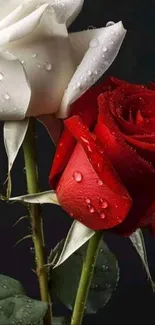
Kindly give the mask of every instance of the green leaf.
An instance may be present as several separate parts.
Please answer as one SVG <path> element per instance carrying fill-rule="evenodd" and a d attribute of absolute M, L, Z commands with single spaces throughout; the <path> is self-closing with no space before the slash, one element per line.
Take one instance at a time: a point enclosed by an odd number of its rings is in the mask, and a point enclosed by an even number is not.
<path fill-rule="evenodd" d="M 153 281 L 150 273 L 149 266 L 147 258 L 147 254 L 145 244 L 144 237 L 142 231 L 139 229 L 138 229 L 129 237 L 138 254 L 140 257 L 146 272 L 149 280 L 152 287 L 152 289 L 155 293 L 155 285 L 154 281 Z"/>
<path fill-rule="evenodd" d="M 0 325 L 19 325 L 36 324 L 40 323 L 44 316 L 46 312 L 47 308 L 47 303 L 31 299 L 24 294 L 24 290 L 20 283 L 16 280 L 11 278 L 4 275 L 0 275 Z"/>
<path fill-rule="evenodd" d="M 107 246 L 105 242 L 101 241 L 101 246 L 97 260 L 91 285 L 86 306 L 86 313 L 91 314 L 96 313 L 98 309 L 104 307 L 111 297 L 114 290 L 115 290 L 119 277 L 119 271 L 118 264 L 114 255 L 110 251 Z M 88 244 L 86 243 L 66 260 L 63 264 L 56 268 L 50 270 L 52 292 L 54 292 L 63 304 L 72 311 L 74 304 L 77 290 L 82 268 L 83 261 L 86 251 Z M 50 258 L 48 262 L 51 262 Z M 59 247 L 56 248 L 59 250 Z"/>
<path fill-rule="evenodd" d="M 24 295 L 25 293 L 23 288 L 19 281 L 18 281 L 14 279 L 4 275 L 0 275 L 0 300 L 8 298 L 14 295 Z"/>

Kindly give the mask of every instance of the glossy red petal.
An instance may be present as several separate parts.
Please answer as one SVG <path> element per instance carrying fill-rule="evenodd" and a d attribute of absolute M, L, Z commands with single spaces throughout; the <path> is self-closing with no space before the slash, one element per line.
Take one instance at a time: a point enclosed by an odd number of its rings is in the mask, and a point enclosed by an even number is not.
<path fill-rule="evenodd" d="M 112 190 L 103 183 L 95 171 L 90 162 L 85 152 L 80 144 L 77 144 L 73 153 L 64 171 L 57 187 L 57 194 L 59 202 L 65 211 L 72 217 L 77 220 L 81 222 L 88 227 L 95 230 L 111 228 L 121 223 L 124 219 L 128 213 L 129 209 L 131 205 L 131 201 L 124 190 L 126 196 L 124 197 L 119 193 L 117 193 Z"/>
<path fill-rule="evenodd" d="M 65 121 L 65 124 L 69 130 L 76 139 L 82 146 L 88 158 L 99 177 L 109 188 L 117 193 L 119 193 L 124 196 L 128 196 L 127 192 L 123 186 L 115 170 L 112 165 L 106 157 L 103 148 L 99 146 L 93 136 L 90 132 L 88 128 L 82 121 L 79 116 L 73 116 Z"/>
<path fill-rule="evenodd" d="M 135 146 L 136 149 L 137 147 L 143 149 L 147 150 L 145 151 L 150 151 L 154 152 L 155 150 L 155 142 L 153 143 L 144 142 L 143 140 L 143 142 L 138 140 L 131 136 L 129 136 L 122 134 L 122 137 L 130 144 Z"/>
<path fill-rule="evenodd" d="M 116 125 L 114 121 L 112 116 L 109 111 L 109 102 L 104 94 L 99 97 L 99 103 L 100 109 L 98 121 L 95 131 L 98 140 L 104 148 L 106 154 L 110 160 L 113 164 L 115 168 L 133 200 L 133 205 L 130 212 L 128 216 L 120 226 L 114 229 L 119 233 L 125 235 L 129 235 L 136 229 L 139 227 L 140 222 L 148 208 L 152 203 L 154 199 L 155 187 L 155 171 L 153 167 L 139 156 L 124 140 L 120 131 Z"/>
<path fill-rule="evenodd" d="M 62 173 L 68 162 L 71 155 L 76 144 L 76 140 L 75 139 L 68 130 L 64 126 L 64 130 L 63 132 L 60 140 L 57 146 L 56 154 L 55 155 L 50 174 L 49 178 L 50 184 L 51 187 L 55 189 L 57 183 Z M 85 124 L 90 128 L 96 123 L 98 111 L 98 107 L 97 98 L 98 96 L 101 92 L 101 86 L 96 86 L 87 91 L 83 96 L 72 105 L 71 110 L 72 115 L 76 114 L 80 115 Z"/>

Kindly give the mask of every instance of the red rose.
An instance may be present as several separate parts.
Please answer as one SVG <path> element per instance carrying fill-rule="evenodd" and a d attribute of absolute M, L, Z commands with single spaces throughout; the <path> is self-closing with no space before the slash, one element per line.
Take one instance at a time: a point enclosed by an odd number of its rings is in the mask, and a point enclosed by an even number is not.
<path fill-rule="evenodd" d="M 64 121 L 64 130 L 58 145 L 56 154 L 50 175 L 50 184 L 56 190 L 59 202 L 66 211 L 72 216 L 90 228 L 97 230 L 111 228 L 118 233 L 125 235 L 129 235 L 138 228 L 148 226 L 154 233 L 155 229 L 155 116 L 155 88 L 154 84 L 150 84 L 150 90 L 146 86 L 130 84 L 112 77 L 106 80 L 102 85 L 92 88 L 75 103 L 72 108 L 72 116 Z"/>

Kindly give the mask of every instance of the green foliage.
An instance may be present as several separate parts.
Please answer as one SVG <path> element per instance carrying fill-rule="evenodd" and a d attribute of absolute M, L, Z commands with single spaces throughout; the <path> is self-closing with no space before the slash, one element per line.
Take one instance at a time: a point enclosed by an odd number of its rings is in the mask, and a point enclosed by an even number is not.
<path fill-rule="evenodd" d="M 31 299 L 25 295 L 24 290 L 21 284 L 16 280 L 11 278 L 4 275 L 0 275 L 0 325 L 31 325 L 40 323 L 44 316 L 46 312 L 47 308 L 47 303 Z"/>
<path fill-rule="evenodd" d="M 97 260 L 92 281 L 91 286 L 88 297 L 86 308 L 86 313 L 90 314 L 95 313 L 99 310 L 97 309 L 104 307 L 111 297 L 114 290 L 115 290 L 119 277 L 119 271 L 118 264 L 114 255 L 110 251 L 107 246 L 105 242 L 102 241 L 101 246 Z M 81 247 L 73 254 L 62 264 L 58 267 L 50 270 L 52 292 L 55 292 L 56 295 L 66 307 L 72 310 L 74 305 L 77 290 L 82 268 L 83 261 L 86 251 L 88 243 Z M 59 252 L 62 248 L 62 243 L 60 243 L 52 253 L 49 258 L 49 262 L 52 262 L 57 252 L 59 257 Z"/>

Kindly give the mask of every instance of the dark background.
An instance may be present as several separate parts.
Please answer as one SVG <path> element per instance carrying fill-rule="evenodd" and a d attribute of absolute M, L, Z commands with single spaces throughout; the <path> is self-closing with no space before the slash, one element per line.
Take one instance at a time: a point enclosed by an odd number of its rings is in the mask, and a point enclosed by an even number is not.
<path fill-rule="evenodd" d="M 123 1 L 117 0 L 85 0 L 84 9 L 69 30 L 76 31 L 86 29 L 90 26 L 99 27 L 103 26 L 109 21 L 117 21 L 122 20 L 128 32 L 119 55 L 116 60 L 106 74 L 114 75 L 132 82 L 141 83 L 145 83 L 155 79 L 155 1 L 147 0 L 127 0 Z M 131 245 L 127 239 L 122 238 L 109 235 L 107 241 L 112 250 L 118 258 L 121 270 L 121 278 L 117 289 L 108 305 L 96 315 L 87 316 L 83 324 L 146 324 L 154 324 L 155 320 L 155 298 L 147 281 L 146 276 L 140 261 Z M 39 298 L 38 287 L 36 277 L 32 271 L 34 254 L 31 240 L 27 240 L 15 247 L 14 246 L 17 241 L 24 236 L 30 233 L 30 226 L 27 220 L 21 221 L 16 227 L 12 227 L 16 220 L 27 213 L 21 204 L 6 204 L 0 201 L 0 272 L 20 280 L 29 296 Z M 43 214 L 46 245 L 47 253 L 49 253 L 51 248 L 67 233 L 71 223 L 71 219 L 58 207 L 48 205 L 43 207 Z M 37 127 L 37 146 L 40 181 L 40 186 L 42 191 L 48 189 L 48 175 L 55 149 L 43 127 L 38 122 Z M 13 179 L 13 195 L 20 195 L 26 193 L 24 166 L 22 151 L 20 151 L 18 158 L 14 166 L 12 175 Z M 150 267 L 152 275 L 155 281 L 155 239 L 145 232 L 146 242 Z M 1 122 L 0 143 L 0 193 L 3 189 L 3 183 L 6 177 L 6 157 L 3 145 L 2 134 L 2 124 Z M 69 312 L 60 304 L 54 305 L 54 310 L 57 315 L 62 315 Z"/>

